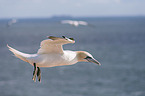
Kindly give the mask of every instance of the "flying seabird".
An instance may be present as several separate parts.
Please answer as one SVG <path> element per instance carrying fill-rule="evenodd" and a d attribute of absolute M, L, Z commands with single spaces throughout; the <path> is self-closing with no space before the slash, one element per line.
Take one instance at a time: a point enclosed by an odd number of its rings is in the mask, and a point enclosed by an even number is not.
<path fill-rule="evenodd" d="M 72 65 L 78 62 L 90 62 L 95 63 L 99 65 L 101 65 L 97 60 L 93 58 L 93 56 L 89 53 L 85 51 L 77 51 L 63 50 L 62 45 L 70 43 L 75 43 L 75 40 L 72 38 L 68 38 L 64 36 L 63 35 L 61 39 L 60 37 L 49 36 L 48 39 L 42 41 L 40 45 L 40 48 L 36 54 L 27 54 L 19 51 L 7 45 L 7 46 L 11 52 L 13 52 L 14 55 L 24 61 L 30 63 L 33 67 L 34 65 L 33 78 L 32 78 L 36 83 L 36 74 L 38 78 L 39 83 L 40 81 L 41 83 L 41 72 L 40 67 L 51 67 L 67 65 Z"/>
<path fill-rule="evenodd" d="M 84 21 L 80 21 L 68 20 L 62 20 L 61 23 L 64 24 L 69 24 L 74 26 L 77 27 L 80 25 L 82 25 L 87 26 L 88 24 L 88 23 Z"/>
<path fill-rule="evenodd" d="M 17 20 L 15 19 L 11 19 L 13 20 L 10 20 L 7 24 L 8 27 L 17 22 Z"/>

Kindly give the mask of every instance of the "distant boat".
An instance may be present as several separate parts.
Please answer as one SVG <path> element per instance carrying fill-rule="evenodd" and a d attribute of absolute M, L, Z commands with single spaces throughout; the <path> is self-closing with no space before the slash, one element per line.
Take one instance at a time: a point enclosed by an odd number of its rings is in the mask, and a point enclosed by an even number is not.
<path fill-rule="evenodd" d="M 7 26 L 9 27 L 13 24 L 17 22 L 17 20 L 15 19 L 10 19 L 12 20 L 8 21 Z"/>
<path fill-rule="evenodd" d="M 83 21 L 79 21 L 67 20 L 62 20 L 61 23 L 64 24 L 69 24 L 74 26 L 77 27 L 80 25 L 88 26 L 87 25 L 89 24 L 87 22 Z"/>

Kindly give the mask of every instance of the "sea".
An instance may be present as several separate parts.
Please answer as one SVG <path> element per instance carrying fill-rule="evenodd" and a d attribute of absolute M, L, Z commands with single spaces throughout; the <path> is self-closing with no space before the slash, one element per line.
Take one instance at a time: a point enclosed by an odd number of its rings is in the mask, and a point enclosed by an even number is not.
<path fill-rule="evenodd" d="M 17 22 L 12 24 L 8 26 L 8 22 L 12 19 L 0 19 L 0 96 L 145 96 L 145 17 L 83 17 L 69 18 L 72 20 L 77 20 L 89 22 L 89 26 L 80 26 L 76 27 L 68 24 L 61 24 L 60 21 L 66 19 L 57 17 L 51 18 L 31 18 L 17 19 Z M 42 79 L 41 83 L 37 82 L 33 82 L 32 78 L 33 72 L 33 66 L 15 57 L 7 48 L 7 44 L 12 47 L 22 52 L 29 53 L 37 53 L 37 51 L 40 47 L 40 42 L 45 39 L 47 39 L 47 36 L 54 36 L 59 37 L 64 36 L 75 39 L 75 44 L 67 44 L 63 46 L 64 50 L 86 51 L 92 54 L 94 58 L 98 60 L 101 64 L 101 66 L 88 62 L 80 62 L 76 64 L 68 66 L 60 66 L 48 68 L 41 68 L 42 75 Z"/>

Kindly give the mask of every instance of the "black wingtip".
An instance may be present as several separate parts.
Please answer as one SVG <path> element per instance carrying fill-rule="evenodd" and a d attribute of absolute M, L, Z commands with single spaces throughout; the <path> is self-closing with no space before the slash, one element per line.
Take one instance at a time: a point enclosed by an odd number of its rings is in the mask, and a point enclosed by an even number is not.
<path fill-rule="evenodd" d="M 61 37 L 65 38 L 67 37 L 63 36 Z"/>
<path fill-rule="evenodd" d="M 74 38 L 69 38 L 70 40 L 74 40 Z"/>
<path fill-rule="evenodd" d="M 66 38 L 65 36 L 61 36 L 65 39 L 69 39 L 74 41 L 74 38 Z"/>

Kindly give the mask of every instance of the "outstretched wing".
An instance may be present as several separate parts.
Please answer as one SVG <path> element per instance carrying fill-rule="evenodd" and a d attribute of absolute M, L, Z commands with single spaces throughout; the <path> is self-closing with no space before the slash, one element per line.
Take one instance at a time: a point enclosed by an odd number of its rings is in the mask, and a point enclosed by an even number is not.
<path fill-rule="evenodd" d="M 73 24 L 73 21 L 71 20 L 62 20 L 61 23 L 64 24 Z"/>
<path fill-rule="evenodd" d="M 63 35 L 61 39 L 60 37 L 49 36 L 48 38 L 50 39 L 43 40 L 40 45 L 40 49 L 38 50 L 37 54 L 41 54 L 54 53 L 63 53 L 63 50 L 62 45 L 70 43 L 75 43 L 74 39 L 72 38 L 67 38 L 64 36 Z"/>
<path fill-rule="evenodd" d="M 84 25 L 88 25 L 88 23 L 84 21 L 79 21 L 78 20 L 79 24 Z"/>

